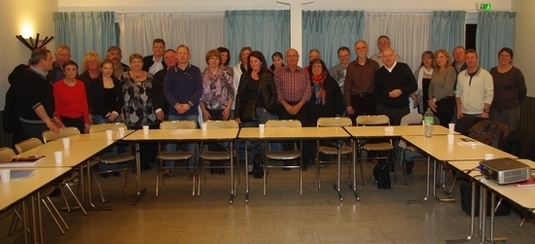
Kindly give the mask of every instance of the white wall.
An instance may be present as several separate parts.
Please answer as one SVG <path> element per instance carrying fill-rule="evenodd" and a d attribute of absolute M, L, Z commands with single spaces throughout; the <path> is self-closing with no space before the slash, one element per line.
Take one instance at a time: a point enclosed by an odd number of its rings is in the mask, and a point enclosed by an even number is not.
<path fill-rule="evenodd" d="M 535 57 L 535 50 L 533 47 L 533 40 L 535 40 L 535 32 L 533 32 L 533 11 L 535 11 L 535 1 L 517 0 L 512 0 L 512 11 L 517 12 L 516 21 L 515 46 L 513 64 L 521 70 L 525 78 L 529 97 L 535 97 L 535 69 L 533 69 L 533 57 Z"/>
<path fill-rule="evenodd" d="M 31 35 L 34 39 L 37 32 L 41 34 L 40 40 L 46 36 L 54 36 L 54 27 L 52 13 L 58 10 L 57 0 L 36 1 L 34 0 L 2 0 L 2 7 L 0 7 L 0 21 L 2 24 L 2 31 L 0 31 L 0 58 L 0 87 L 0 110 L 3 110 L 5 102 L 5 93 L 7 92 L 9 85 L 7 78 L 15 66 L 21 63 L 27 63 L 31 54 L 30 50 L 23 45 L 20 41 L 15 38 L 16 35 L 23 34 L 23 26 L 26 25 L 32 28 Z M 46 46 L 50 49 L 55 49 L 54 39 Z"/>
<path fill-rule="evenodd" d="M 176 0 L 159 0 L 155 1 L 137 0 L 58 0 L 59 11 L 83 11 L 94 10 L 105 11 L 150 12 L 221 12 L 227 10 L 275 9 L 287 9 L 285 5 L 277 4 L 275 0 L 199 0 L 195 1 L 189 0 L 184 1 Z M 511 6 L 511 0 L 481 0 L 477 1 L 463 0 L 315 0 L 315 2 L 304 7 L 305 10 L 354 10 L 377 11 L 421 11 L 444 10 L 459 10 L 474 11 L 476 6 L 476 2 L 492 3 L 492 10 L 510 10 Z M 304 2 L 304 0 L 292 0 L 296 2 Z"/>

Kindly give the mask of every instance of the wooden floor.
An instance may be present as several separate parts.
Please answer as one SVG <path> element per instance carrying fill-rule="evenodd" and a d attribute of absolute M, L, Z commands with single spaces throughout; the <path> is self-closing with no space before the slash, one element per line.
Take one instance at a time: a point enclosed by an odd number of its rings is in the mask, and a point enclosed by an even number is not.
<path fill-rule="evenodd" d="M 349 188 L 349 181 L 344 178 L 342 191 L 345 201 L 339 201 L 333 187 L 336 175 L 334 164 L 323 169 L 323 187 L 318 191 L 314 168 L 304 173 L 304 196 L 298 196 L 298 170 L 287 171 L 276 169 L 270 171 L 268 193 L 262 197 L 262 180 L 251 178 L 250 203 L 244 203 L 243 176 L 234 204 L 229 204 L 229 175 L 208 175 L 207 184 L 203 186 L 201 197 L 191 197 L 190 182 L 185 171 L 176 171 L 163 188 L 158 198 L 154 196 L 155 170 L 143 172 L 143 184 L 147 189 L 147 193 L 136 206 L 132 206 L 135 187 L 134 177 L 129 177 L 129 186 L 123 190 L 124 178 L 102 179 L 107 201 L 104 205 L 114 207 L 113 211 L 90 211 L 88 216 L 83 216 L 81 212 L 62 213 L 71 229 L 63 236 L 45 212 L 44 215 L 44 243 L 252 243 L 256 244 L 269 243 L 443 243 L 447 239 L 466 237 L 469 231 L 469 217 L 460 208 L 459 185 L 454 190 L 455 203 L 440 203 L 431 198 L 426 202 L 408 205 L 404 200 L 424 197 L 425 185 L 425 165 L 417 162 L 413 175 L 409 177 L 407 186 L 402 185 L 398 174 L 398 183 L 389 190 L 377 189 L 371 177 L 372 165 L 365 163 L 365 186 L 359 185 L 360 202 L 356 200 Z M 496 235 L 508 237 L 508 243 L 535 243 L 535 225 L 529 222 L 519 229 L 519 216 L 513 212 L 510 216 L 497 217 Z M 6 235 L 12 214 L 3 213 L 0 217 L 0 243 L 23 243 L 21 227 L 11 236 Z M 344 167 L 343 176 L 347 177 L 348 168 Z M 59 206 L 62 198 L 54 198 Z M 479 243 L 478 239 L 468 243 Z"/>

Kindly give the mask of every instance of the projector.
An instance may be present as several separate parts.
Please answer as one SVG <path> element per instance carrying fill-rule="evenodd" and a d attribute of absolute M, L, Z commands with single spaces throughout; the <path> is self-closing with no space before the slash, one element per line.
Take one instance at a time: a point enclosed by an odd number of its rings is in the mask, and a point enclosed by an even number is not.
<path fill-rule="evenodd" d="M 525 181 L 530 179 L 531 175 L 531 168 L 527 165 L 523 163 L 513 159 L 509 158 L 497 158 L 499 159 L 485 160 L 480 162 L 480 169 L 481 173 L 491 180 L 501 185 L 508 184 Z"/>

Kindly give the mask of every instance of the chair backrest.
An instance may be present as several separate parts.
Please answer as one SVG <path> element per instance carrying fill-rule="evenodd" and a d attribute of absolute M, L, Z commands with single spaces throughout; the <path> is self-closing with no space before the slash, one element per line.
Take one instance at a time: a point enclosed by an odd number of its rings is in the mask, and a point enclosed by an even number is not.
<path fill-rule="evenodd" d="M 265 125 L 267 127 L 302 127 L 302 125 L 300 121 L 298 120 L 268 120 Z"/>
<path fill-rule="evenodd" d="M 15 144 L 15 147 L 17 151 L 19 154 L 27 151 L 37 147 L 43 145 L 42 141 L 37 138 L 31 138 Z"/>
<path fill-rule="evenodd" d="M 197 122 L 192 120 L 176 120 L 172 121 L 164 121 L 160 123 L 160 129 L 196 129 L 197 127 Z"/>
<path fill-rule="evenodd" d="M 361 115 L 356 118 L 356 122 L 357 126 L 367 126 L 386 125 L 390 126 L 389 119 L 386 115 Z"/>
<path fill-rule="evenodd" d="M 93 124 L 91 125 L 89 131 L 91 133 L 96 132 L 100 132 L 108 130 L 113 130 L 115 131 L 119 129 L 120 128 L 124 128 L 126 131 L 127 127 L 124 123 L 120 122 L 117 123 L 111 123 Z"/>
<path fill-rule="evenodd" d="M 54 131 L 47 130 L 43 132 L 43 140 L 45 143 L 59 139 L 75 135 L 80 135 L 80 131 L 75 127 L 68 127 L 64 128 L 61 128 L 58 133 L 52 132 Z"/>
<path fill-rule="evenodd" d="M 317 120 L 317 127 L 334 127 L 351 126 L 352 124 L 352 122 L 350 118 L 346 117 L 322 117 Z"/>
<path fill-rule="evenodd" d="M 209 120 L 204 122 L 207 124 L 207 129 L 212 129 L 231 128 L 237 128 L 239 127 L 238 123 L 234 120 Z"/>
<path fill-rule="evenodd" d="M 16 156 L 15 152 L 10 148 L 8 147 L 2 147 L 4 148 L 0 148 L 0 162 L 8 162 L 10 161 L 12 157 Z"/>

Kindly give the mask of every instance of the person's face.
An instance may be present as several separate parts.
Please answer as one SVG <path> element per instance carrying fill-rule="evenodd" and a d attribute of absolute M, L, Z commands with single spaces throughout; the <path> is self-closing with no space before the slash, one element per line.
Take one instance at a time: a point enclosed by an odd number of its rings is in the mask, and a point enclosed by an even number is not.
<path fill-rule="evenodd" d="M 367 57 L 368 52 L 368 48 L 367 44 L 366 44 L 362 42 L 358 42 L 355 47 L 355 51 L 358 57 L 363 58 Z"/>
<path fill-rule="evenodd" d="M 251 52 L 251 51 L 247 49 L 245 50 L 242 52 L 241 51 L 240 58 L 240 59 L 242 63 L 246 64 L 249 56 Z"/>
<path fill-rule="evenodd" d="M 289 66 L 297 66 L 299 59 L 299 55 L 297 51 L 293 49 L 290 49 L 286 54 L 286 61 Z"/>
<path fill-rule="evenodd" d="M 113 65 L 117 65 L 119 64 L 121 59 L 122 59 L 122 53 L 118 50 L 114 50 L 107 53 L 107 59 L 109 59 L 115 64 Z"/>
<path fill-rule="evenodd" d="M 453 52 L 453 54 L 455 62 L 459 62 L 460 63 L 465 62 L 465 50 L 461 48 L 456 48 Z"/>
<path fill-rule="evenodd" d="M 321 64 L 322 63 L 316 63 L 312 65 L 312 69 L 311 70 L 313 75 L 319 75 L 323 72 L 323 68 Z"/>
<path fill-rule="evenodd" d="M 378 48 L 381 52 L 386 49 L 389 48 L 390 48 L 390 41 L 386 38 L 385 37 L 378 39 L 377 43 L 378 47 Z"/>
<path fill-rule="evenodd" d="M 433 59 L 428 55 L 424 55 L 422 59 L 422 60 L 424 67 L 428 68 L 432 67 L 433 61 Z"/>
<path fill-rule="evenodd" d="M 388 68 L 392 67 L 395 61 L 395 56 L 394 52 L 390 49 L 389 49 L 382 52 L 382 58 L 381 56 L 384 65 Z"/>
<path fill-rule="evenodd" d="M 507 65 L 511 63 L 512 62 L 512 58 L 510 54 L 508 52 L 504 51 L 502 51 L 499 55 L 498 60 L 499 58 L 499 63 L 502 65 Z"/>
<path fill-rule="evenodd" d="M 258 58 L 251 56 L 249 59 L 250 64 L 252 71 L 257 72 L 259 72 L 262 66 L 262 63 Z"/>
<path fill-rule="evenodd" d="M 98 61 L 95 57 L 91 57 L 87 59 L 86 64 L 86 69 L 91 70 L 96 70 L 98 69 L 98 65 L 99 65 Z"/>
<path fill-rule="evenodd" d="M 313 51 L 309 53 L 309 61 L 311 61 L 315 59 L 320 59 L 320 53 L 316 51 Z"/>
<path fill-rule="evenodd" d="M 58 65 L 62 66 L 66 61 L 70 60 L 71 55 L 69 50 L 64 48 L 61 48 L 57 50 L 55 54 L 56 61 L 58 64 Z"/>
<path fill-rule="evenodd" d="M 109 63 L 105 63 L 100 70 L 101 71 L 103 76 L 108 78 L 112 76 L 114 71 L 114 69 L 113 64 Z"/>
<path fill-rule="evenodd" d="M 212 68 L 218 68 L 220 65 L 220 60 L 219 58 L 215 56 L 211 56 L 208 61 L 209 66 Z"/>
<path fill-rule="evenodd" d="M 176 65 L 177 63 L 177 57 L 175 52 L 169 51 L 164 54 L 164 63 L 165 63 L 167 67 L 172 67 Z"/>
<path fill-rule="evenodd" d="M 67 65 L 64 70 L 65 78 L 71 79 L 75 79 L 78 73 L 77 67 L 74 65 Z"/>
<path fill-rule="evenodd" d="M 277 56 L 276 56 L 272 58 L 272 61 L 275 68 L 279 68 L 282 67 L 283 60 L 281 60 L 283 59 Z"/>
<path fill-rule="evenodd" d="M 447 57 L 442 53 L 438 53 L 435 58 L 437 66 L 442 67 L 444 67 L 448 65 L 449 63 L 449 61 Z"/>
<path fill-rule="evenodd" d="M 190 54 L 188 50 L 184 47 L 181 47 L 177 49 L 176 53 L 177 63 L 183 65 L 188 63 L 190 58 Z"/>
<path fill-rule="evenodd" d="M 154 55 L 157 56 L 162 56 L 164 52 L 165 48 L 165 45 L 162 43 L 157 42 L 155 43 L 154 43 L 152 48 L 153 52 Z"/>
<path fill-rule="evenodd" d="M 475 53 L 469 53 L 465 55 L 465 61 L 468 68 L 472 68 L 477 67 L 478 63 L 478 58 Z"/>
<path fill-rule="evenodd" d="M 138 58 L 135 58 L 130 62 L 132 70 L 136 70 L 138 71 L 142 69 L 143 64 L 143 60 Z"/>
<path fill-rule="evenodd" d="M 53 66 L 54 60 L 51 53 L 49 52 L 47 52 L 47 56 L 46 59 L 41 59 L 40 62 L 43 67 L 46 71 L 49 71 L 53 69 Z"/>
<path fill-rule="evenodd" d="M 221 65 L 223 65 L 227 62 L 228 58 L 228 53 L 226 52 L 220 52 L 221 56 Z"/>
<path fill-rule="evenodd" d="M 343 65 L 347 65 L 349 63 L 350 57 L 350 52 L 347 50 L 342 50 L 338 53 L 338 57 L 339 59 L 341 64 Z"/>

